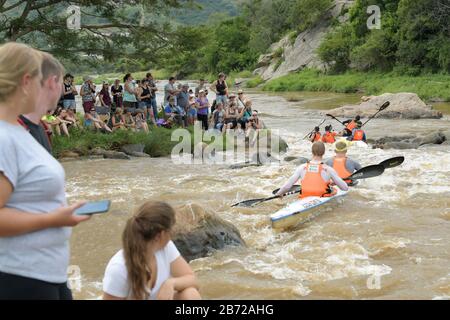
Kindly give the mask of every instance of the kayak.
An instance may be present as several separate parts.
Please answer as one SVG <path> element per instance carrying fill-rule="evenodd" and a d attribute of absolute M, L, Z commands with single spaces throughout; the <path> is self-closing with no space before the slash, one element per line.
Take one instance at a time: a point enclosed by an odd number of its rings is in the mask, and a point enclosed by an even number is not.
<path fill-rule="evenodd" d="M 304 223 L 308 221 L 316 215 L 317 210 L 313 210 L 329 202 L 343 197 L 347 195 L 348 191 L 342 191 L 337 186 L 333 187 L 334 191 L 332 196 L 326 197 L 308 197 L 295 201 L 270 216 L 272 227 L 278 229 L 283 229 L 296 226 Z"/>
<path fill-rule="evenodd" d="M 353 141 L 351 145 L 351 147 L 365 148 L 369 148 L 369 145 L 363 141 Z"/>

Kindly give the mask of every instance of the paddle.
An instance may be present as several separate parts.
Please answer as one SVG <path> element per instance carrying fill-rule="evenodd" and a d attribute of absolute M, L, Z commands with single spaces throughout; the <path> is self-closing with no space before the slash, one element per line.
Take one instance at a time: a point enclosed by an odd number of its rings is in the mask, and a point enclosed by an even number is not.
<path fill-rule="evenodd" d="M 375 177 L 381 175 L 384 171 L 384 167 L 380 165 L 373 165 L 362 168 L 354 173 L 344 180 L 356 180 L 370 178 Z M 266 198 L 251 199 L 234 204 L 232 207 L 238 206 L 242 206 L 251 207 L 257 204 L 275 199 L 281 197 L 274 194 L 274 196 Z M 285 193 L 283 196 L 299 193 L 301 192 L 300 186 L 294 185 L 290 190 L 290 192 Z"/>
<path fill-rule="evenodd" d="M 370 120 L 374 118 L 377 114 L 386 109 L 390 104 L 389 100 L 388 102 L 387 100 L 379 109 L 375 114 L 370 117 L 369 118 L 363 125 L 362 123 L 362 126 L 366 125 Z"/>
<path fill-rule="evenodd" d="M 392 168 L 396 167 L 400 165 L 404 162 L 405 158 L 402 156 L 398 157 L 391 158 L 383 161 L 378 165 L 381 165 L 386 169 Z"/>
<path fill-rule="evenodd" d="M 314 132 L 314 129 L 308 133 L 303 139 L 305 139 L 309 136 Z M 322 125 L 326 120 L 327 119 L 323 119 L 321 123 L 315 127 L 320 127 L 320 125 Z"/>
<path fill-rule="evenodd" d="M 327 114 L 325 115 L 332 118 L 341 124 L 345 126 L 345 124 L 334 116 L 330 114 Z"/>

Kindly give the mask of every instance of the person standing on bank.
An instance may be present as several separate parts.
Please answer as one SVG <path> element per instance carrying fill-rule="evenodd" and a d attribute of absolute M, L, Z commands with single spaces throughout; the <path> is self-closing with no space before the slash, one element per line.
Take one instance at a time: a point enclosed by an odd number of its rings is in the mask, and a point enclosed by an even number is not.
<path fill-rule="evenodd" d="M 64 90 L 63 95 L 63 107 L 66 109 L 70 109 L 76 111 L 76 105 L 75 96 L 79 94 L 78 93 L 74 85 L 73 84 L 74 77 L 70 74 L 66 74 L 64 77 L 63 90 Z"/>
<path fill-rule="evenodd" d="M 68 207 L 65 192 L 65 174 L 62 165 L 48 153 L 17 121 L 18 115 L 33 113 L 38 106 L 35 97 L 40 95 L 42 76 L 41 70 L 42 54 L 38 51 L 20 43 L 8 43 L 0 46 L 0 230 L 0 299 L 13 299 L 17 300 L 30 299 L 68 300 L 73 298 L 67 284 L 67 270 L 69 263 L 69 240 L 72 227 L 90 218 L 86 216 L 75 216 L 73 212 L 84 204 L 80 202 Z M 62 75 L 58 86 L 62 86 Z"/>
<path fill-rule="evenodd" d="M 210 87 L 212 91 L 216 93 L 216 103 L 222 102 L 225 106 L 227 105 L 228 89 L 228 87 L 226 81 L 226 77 L 224 73 L 220 73 L 217 80 L 212 83 L 211 87 Z"/>
<path fill-rule="evenodd" d="M 82 102 L 83 108 L 85 113 L 89 113 L 92 108 L 95 104 L 95 86 L 92 81 L 92 77 L 86 76 L 88 77 L 84 77 L 84 83 L 81 88 L 80 93 L 80 94 L 82 98 Z"/>

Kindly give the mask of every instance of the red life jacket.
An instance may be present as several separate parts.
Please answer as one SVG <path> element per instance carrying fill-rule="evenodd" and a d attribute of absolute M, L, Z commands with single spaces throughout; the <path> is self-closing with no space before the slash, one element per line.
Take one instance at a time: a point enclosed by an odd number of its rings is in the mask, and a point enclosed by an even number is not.
<path fill-rule="evenodd" d="M 321 197 L 328 193 L 329 189 L 329 181 L 324 181 L 321 175 L 323 168 L 323 163 L 317 164 L 312 164 L 308 163 L 306 166 L 306 173 L 304 177 L 300 182 L 302 191 L 301 190 L 300 198 L 315 196 Z"/>
<path fill-rule="evenodd" d="M 321 136 L 320 132 L 316 132 L 314 135 L 313 143 L 314 142 L 319 141 L 321 140 Z"/>
<path fill-rule="evenodd" d="M 335 142 L 335 138 L 336 134 L 335 132 L 327 132 L 323 135 L 322 140 L 322 142 L 326 143 L 330 143 L 331 144 Z"/>
<path fill-rule="evenodd" d="M 364 138 L 364 131 L 360 129 L 359 129 L 354 132 L 353 139 L 351 140 L 356 141 L 362 141 Z"/>
<path fill-rule="evenodd" d="M 352 173 L 349 172 L 346 167 L 346 163 L 347 159 L 346 157 L 342 158 L 340 158 L 334 157 L 333 162 L 333 167 L 338 174 L 340 178 L 344 179 L 350 176 Z M 353 182 L 352 181 L 352 180 L 343 180 L 347 183 Z"/>
<path fill-rule="evenodd" d="M 357 125 L 355 121 L 353 119 L 351 122 L 347 124 L 346 129 L 348 129 L 351 133 L 353 129 L 356 128 L 356 124 Z"/>

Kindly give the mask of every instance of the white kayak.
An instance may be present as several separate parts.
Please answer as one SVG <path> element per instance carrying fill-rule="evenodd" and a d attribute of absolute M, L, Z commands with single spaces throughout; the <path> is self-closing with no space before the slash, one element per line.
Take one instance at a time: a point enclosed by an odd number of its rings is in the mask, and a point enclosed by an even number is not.
<path fill-rule="evenodd" d="M 352 141 L 351 146 L 351 147 L 364 148 L 369 148 L 369 145 L 363 141 Z"/>
<path fill-rule="evenodd" d="M 273 228 L 279 229 L 283 229 L 296 226 L 300 224 L 304 223 L 308 221 L 315 216 L 316 210 L 312 210 L 325 204 L 329 202 L 343 197 L 347 195 L 348 191 L 341 191 L 338 187 L 334 187 L 336 191 L 335 195 L 328 197 L 309 197 L 301 199 L 291 203 L 282 209 L 271 215 L 271 223 Z"/>

